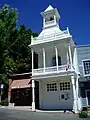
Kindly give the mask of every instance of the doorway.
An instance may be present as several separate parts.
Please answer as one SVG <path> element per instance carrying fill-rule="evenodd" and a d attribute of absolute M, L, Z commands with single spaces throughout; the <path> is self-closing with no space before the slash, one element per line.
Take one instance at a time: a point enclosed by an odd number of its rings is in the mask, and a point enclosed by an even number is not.
<path fill-rule="evenodd" d="M 19 89 L 13 89 L 11 92 L 11 101 L 9 102 L 14 103 L 15 103 L 15 106 L 31 106 L 32 104 L 32 89 L 30 88 L 23 88 Z"/>
<path fill-rule="evenodd" d="M 86 90 L 86 95 L 87 101 L 87 105 L 90 106 L 90 90 Z"/>

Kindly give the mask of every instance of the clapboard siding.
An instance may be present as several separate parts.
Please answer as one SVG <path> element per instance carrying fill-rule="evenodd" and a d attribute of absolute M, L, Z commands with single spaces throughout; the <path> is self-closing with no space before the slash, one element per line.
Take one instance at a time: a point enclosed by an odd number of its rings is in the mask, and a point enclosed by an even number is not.
<path fill-rule="evenodd" d="M 83 69 L 82 60 L 89 59 L 90 59 L 90 45 L 86 46 L 81 46 L 77 47 L 77 51 L 78 65 L 80 74 L 83 75 Z"/>

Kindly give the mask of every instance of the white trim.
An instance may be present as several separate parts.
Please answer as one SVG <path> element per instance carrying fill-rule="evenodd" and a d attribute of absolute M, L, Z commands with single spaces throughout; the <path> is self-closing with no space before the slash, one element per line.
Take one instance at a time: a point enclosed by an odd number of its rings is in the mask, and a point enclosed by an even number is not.
<path fill-rule="evenodd" d="M 45 62 L 45 49 L 43 47 L 43 60 L 44 70 L 44 74 L 45 72 L 45 65 L 46 67 Z"/>
<path fill-rule="evenodd" d="M 86 97 L 87 106 L 90 106 L 88 103 L 87 91 L 90 91 L 90 90 L 85 90 L 86 96 Z"/>
<path fill-rule="evenodd" d="M 86 61 L 90 60 L 90 59 L 84 59 L 81 61 Z"/>
<path fill-rule="evenodd" d="M 55 45 L 55 50 L 56 56 L 56 60 L 57 72 L 58 70 L 58 54 L 57 47 Z"/>
<path fill-rule="evenodd" d="M 77 104 L 77 95 L 75 87 L 75 77 L 73 76 L 71 76 L 71 80 L 73 93 L 73 100 L 74 98 L 73 103 L 73 109 L 76 114 L 77 112 L 78 107 Z"/>
<path fill-rule="evenodd" d="M 34 112 L 35 108 L 35 82 L 32 78 L 32 109 Z"/>
<path fill-rule="evenodd" d="M 76 74 L 75 71 L 67 71 L 67 72 L 64 72 L 62 73 L 60 72 L 58 73 L 57 72 L 56 73 L 55 72 L 51 74 L 49 74 L 49 75 L 48 74 L 43 75 L 42 73 L 41 75 L 38 76 L 38 75 L 35 76 L 36 75 L 32 76 L 33 79 L 38 80 L 45 78 L 47 79 L 47 78 L 52 78 L 52 77 L 60 77 L 60 76 L 72 76 L 72 75 L 75 75 L 76 76 Z M 42 75 L 42 76 L 41 75 Z M 48 76 L 47 75 L 48 75 Z"/>
<path fill-rule="evenodd" d="M 79 111 L 79 106 L 78 102 L 79 96 L 79 78 L 77 74 L 76 81 L 76 93 L 77 97 L 76 95 L 77 99 L 77 108 Z"/>
<path fill-rule="evenodd" d="M 68 44 L 68 48 L 70 61 L 71 67 L 71 71 L 72 69 L 72 57 L 70 44 Z"/>
<path fill-rule="evenodd" d="M 39 45 L 38 44 L 40 45 L 42 42 L 42 44 L 52 42 L 56 41 L 54 42 L 62 40 L 61 41 L 62 43 L 63 39 L 73 38 L 71 37 L 73 36 L 69 35 L 63 36 L 59 38 L 56 38 L 54 34 L 53 36 L 55 37 L 49 37 L 51 38 L 46 40 L 46 37 L 44 40 L 43 36 L 39 41 L 38 39 L 40 38 L 36 39 L 38 38 L 33 38 L 37 40 L 35 40 L 32 42 L 31 43 L 29 46 Z M 43 39 L 43 40 L 42 41 L 42 39 Z"/>

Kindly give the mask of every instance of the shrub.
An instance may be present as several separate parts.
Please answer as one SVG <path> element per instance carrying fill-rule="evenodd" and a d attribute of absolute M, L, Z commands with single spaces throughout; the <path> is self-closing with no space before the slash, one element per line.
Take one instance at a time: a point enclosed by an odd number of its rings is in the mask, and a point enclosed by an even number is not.
<path fill-rule="evenodd" d="M 8 106 L 8 101 L 6 100 L 2 100 L 0 103 L 1 106 Z"/>
<path fill-rule="evenodd" d="M 88 116 L 88 111 L 82 111 L 79 113 L 79 117 L 82 118 L 87 118 Z"/>

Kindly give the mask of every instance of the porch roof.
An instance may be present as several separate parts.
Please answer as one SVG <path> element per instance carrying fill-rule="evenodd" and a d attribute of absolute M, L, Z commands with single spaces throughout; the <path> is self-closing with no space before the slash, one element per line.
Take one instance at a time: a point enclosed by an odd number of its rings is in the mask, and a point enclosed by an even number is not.
<path fill-rule="evenodd" d="M 23 88 L 27 88 L 31 87 L 31 79 L 21 79 L 17 80 L 13 80 L 10 86 L 11 89 Z"/>

